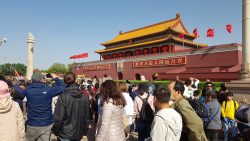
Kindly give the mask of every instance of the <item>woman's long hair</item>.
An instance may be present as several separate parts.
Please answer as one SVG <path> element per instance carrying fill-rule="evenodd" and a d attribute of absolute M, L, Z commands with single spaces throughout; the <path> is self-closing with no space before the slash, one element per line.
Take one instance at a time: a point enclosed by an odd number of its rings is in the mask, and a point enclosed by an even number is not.
<path fill-rule="evenodd" d="M 121 91 L 119 89 L 118 85 L 112 80 L 106 80 L 106 81 L 102 83 L 100 91 L 101 93 L 101 106 L 103 106 L 104 102 L 108 102 L 109 99 L 113 99 L 113 104 L 117 106 L 120 105 L 124 107 L 126 104 L 126 103 L 125 99 L 121 93 Z"/>

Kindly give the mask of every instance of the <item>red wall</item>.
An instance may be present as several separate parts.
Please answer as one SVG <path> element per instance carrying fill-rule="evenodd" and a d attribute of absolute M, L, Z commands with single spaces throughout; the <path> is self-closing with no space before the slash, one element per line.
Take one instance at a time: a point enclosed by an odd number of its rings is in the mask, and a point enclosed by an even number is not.
<path fill-rule="evenodd" d="M 136 68 L 132 68 L 132 61 L 123 63 L 124 68 L 122 73 L 123 75 L 123 79 L 127 79 L 130 80 L 135 79 L 135 74 L 138 73 L 145 76 L 147 80 L 151 79 L 153 74 L 158 73 L 160 79 L 166 79 L 170 80 L 175 79 L 177 75 L 183 80 L 188 78 L 192 76 L 199 79 L 204 80 L 208 78 L 214 81 L 226 81 L 238 79 L 239 76 L 240 66 L 242 62 L 241 55 L 241 50 L 231 50 L 223 52 L 219 52 L 211 53 L 211 51 L 215 51 L 217 49 L 213 47 L 214 48 L 207 48 L 205 54 L 197 54 L 198 50 L 184 51 L 188 53 L 188 55 L 180 55 L 182 56 L 186 56 L 186 60 L 187 64 L 185 65 L 170 66 L 158 67 Z M 85 74 L 89 77 L 93 77 L 95 75 L 100 78 L 105 74 L 112 77 L 114 79 L 118 79 L 118 74 L 116 71 L 116 63 L 112 63 L 110 70 L 94 71 L 84 71 L 80 69 L 80 74 Z"/>

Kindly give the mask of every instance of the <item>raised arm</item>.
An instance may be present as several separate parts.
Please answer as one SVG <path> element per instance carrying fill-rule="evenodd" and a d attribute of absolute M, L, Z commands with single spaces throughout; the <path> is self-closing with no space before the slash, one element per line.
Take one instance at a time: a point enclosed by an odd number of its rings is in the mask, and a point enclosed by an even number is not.
<path fill-rule="evenodd" d="M 62 80 L 57 77 L 53 80 L 55 80 L 55 86 L 52 87 L 50 91 L 52 97 L 59 95 L 58 94 L 63 92 L 66 86 L 64 82 L 62 81 L 64 80 Z"/>

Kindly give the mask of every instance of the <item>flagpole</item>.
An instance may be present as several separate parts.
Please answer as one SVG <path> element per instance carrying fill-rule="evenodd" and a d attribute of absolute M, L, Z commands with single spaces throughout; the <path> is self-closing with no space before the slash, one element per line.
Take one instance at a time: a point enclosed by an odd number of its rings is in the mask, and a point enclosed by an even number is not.
<path fill-rule="evenodd" d="M 230 35 L 231 43 L 233 43 L 232 34 L 232 29 Z M 230 23 L 231 25 L 232 28 L 232 23 Z"/>

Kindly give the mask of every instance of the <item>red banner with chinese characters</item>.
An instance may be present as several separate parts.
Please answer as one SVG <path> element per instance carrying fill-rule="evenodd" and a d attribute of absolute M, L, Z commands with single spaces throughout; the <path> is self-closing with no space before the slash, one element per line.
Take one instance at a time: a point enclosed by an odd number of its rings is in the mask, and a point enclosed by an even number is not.
<path fill-rule="evenodd" d="M 149 67 L 157 67 L 161 66 L 176 65 L 182 65 L 186 64 L 186 57 L 177 57 L 173 58 L 169 58 L 163 59 L 153 60 L 139 61 L 133 62 L 133 68 Z"/>
<path fill-rule="evenodd" d="M 85 71 L 91 71 L 104 70 L 109 70 L 110 68 L 110 64 L 105 64 L 103 65 L 98 65 L 88 66 L 84 66 L 81 68 Z"/>

